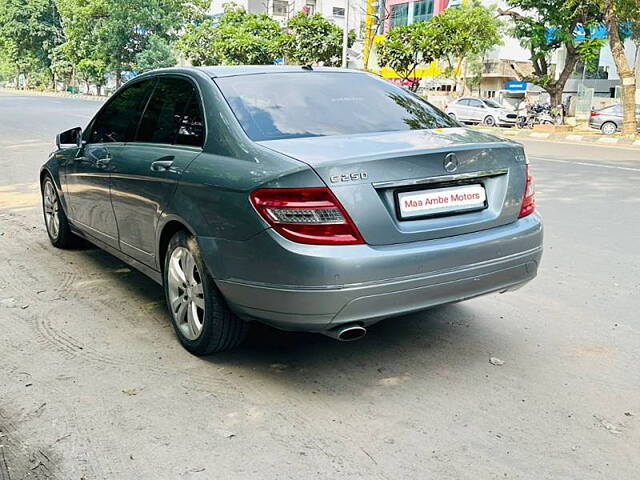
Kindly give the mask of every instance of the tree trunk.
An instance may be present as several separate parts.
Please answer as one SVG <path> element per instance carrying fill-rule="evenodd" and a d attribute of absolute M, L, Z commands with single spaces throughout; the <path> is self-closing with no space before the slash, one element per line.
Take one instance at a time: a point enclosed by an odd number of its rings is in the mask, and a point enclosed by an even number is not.
<path fill-rule="evenodd" d="M 635 95 L 636 97 L 636 83 L 635 72 L 630 66 L 625 53 L 624 46 L 619 34 L 618 25 L 618 21 L 615 15 L 613 0 L 605 0 L 604 5 L 604 10 L 605 22 L 608 30 L 609 40 L 613 56 L 621 82 L 622 87 L 623 103 L 623 119 L 622 134 L 635 134 L 637 130 L 637 124 L 635 112 L 636 106 Z"/>
<path fill-rule="evenodd" d="M 547 92 L 550 96 L 550 104 L 552 108 L 562 103 L 562 97 L 564 88 L 564 84 L 560 87 L 561 86 L 550 87 L 546 89 Z"/>

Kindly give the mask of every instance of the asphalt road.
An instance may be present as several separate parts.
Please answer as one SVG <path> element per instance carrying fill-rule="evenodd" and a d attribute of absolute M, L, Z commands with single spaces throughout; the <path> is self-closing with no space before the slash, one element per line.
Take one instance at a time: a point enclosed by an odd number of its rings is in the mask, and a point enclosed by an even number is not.
<path fill-rule="evenodd" d="M 0 96 L 0 479 L 305 479 L 309 478 L 418 479 L 638 479 L 640 468 L 640 150 L 528 141 L 527 145 L 537 183 L 539 209 L 546 221 L 545 255 L 538 279 L 515 293 L 485 297 L 379 323 L 359 342 L 345 344 L 317 335 L 283 333 L 262 327 L 255 329 L 247 344 L 233 352 L 201 359 L 189 355 L 175 340 L 158 286 L 99 249 L 61 251 L 50 247 L 40 216 L 37 170 L 53 146 L 54 133 L 84 123 L 100 104 L 65 98 Z M 490 364 L 491 356 L 505 361 L 502 367 Z"/>

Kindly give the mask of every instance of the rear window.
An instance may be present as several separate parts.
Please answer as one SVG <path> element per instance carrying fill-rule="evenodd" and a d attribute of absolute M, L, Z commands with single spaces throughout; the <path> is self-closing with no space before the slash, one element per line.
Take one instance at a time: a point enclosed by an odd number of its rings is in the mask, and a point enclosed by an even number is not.
<path fill-rule="evenodd" d="M 247 134 L 253 141 L 319 136 L 345 135 L 362 133 L 455 127 L 459 126 L 455 121 L 419 97 L 387 82 L 366 74 L 322 72 L 303 72 L 299 73 L 262 74 L 219 78 L 214 79 Z"/>

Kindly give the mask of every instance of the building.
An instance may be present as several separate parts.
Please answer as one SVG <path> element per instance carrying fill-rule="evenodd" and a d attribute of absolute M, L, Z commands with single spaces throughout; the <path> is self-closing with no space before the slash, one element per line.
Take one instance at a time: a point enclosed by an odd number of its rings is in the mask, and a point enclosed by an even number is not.
<path fill-rule="evenodd" d="M 301 11 L 311 14 L 318 13 L 342 28 L 345 22 L 347 0 L 235 0 L 232 2 L 252 13 L 265 13 L 284 24 L 291 17 Z M 349 29 L 354 29 L 359 35 L 361 23 L 364 17 L 364 0 L 350 0 L 349 5 Z M 223 12 L 223 5 L 230 2 L 226 0 L 213 0 L 210 10 L 211 15 L 217 15 Z"/>
<path fill-rule="evenodd" d="M 448 0 L 388 0 L 379 2 L 379 18 L 384 19 L 383 30 L 384 33 L 388 32 L 391 28 L 402 25 L 407 25 L 428 20 L 446 9 Z"/>

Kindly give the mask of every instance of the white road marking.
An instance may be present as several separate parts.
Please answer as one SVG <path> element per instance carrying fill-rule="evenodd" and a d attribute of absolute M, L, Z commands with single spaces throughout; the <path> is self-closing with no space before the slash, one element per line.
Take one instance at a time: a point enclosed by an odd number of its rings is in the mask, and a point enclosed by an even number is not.
<path fill-rule="evenodd" d="M 559 163 L 575 165 L 587 166 L 601 168 L 614 169 L 626 171 L 639 172 L 640 174 L 640 168 L 626 167 L 617 166 L 586 162 L 574 161 L 568 160 L 552 159 L 541 157 L 533 156 L 529 156 L 530 159 L 545 161 L 555 163 Z"/>

